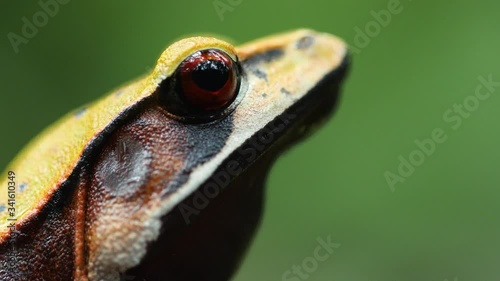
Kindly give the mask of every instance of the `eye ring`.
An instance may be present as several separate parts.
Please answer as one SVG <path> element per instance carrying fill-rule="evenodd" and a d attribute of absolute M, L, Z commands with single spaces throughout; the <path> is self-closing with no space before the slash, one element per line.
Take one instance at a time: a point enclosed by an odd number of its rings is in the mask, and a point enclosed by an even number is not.
<path fill-rule="evenodd" d="M 160 103 L 170 117 L 183 122 L 192 123 L 200 123 L 207 122 L 222 118 L 234 110 L 241 100 L 242 96 L 242 69 L 238 60 L 233 60 L 228 54 L 221 50 L 217 49 L 205 49 L 193 53 L 181 62 L 173 75 L 162 82 L 157 90 Z"/>

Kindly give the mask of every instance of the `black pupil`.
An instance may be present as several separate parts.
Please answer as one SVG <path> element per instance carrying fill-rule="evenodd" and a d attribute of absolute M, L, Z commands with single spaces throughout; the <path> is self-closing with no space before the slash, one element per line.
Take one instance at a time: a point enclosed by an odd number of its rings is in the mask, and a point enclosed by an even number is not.
<path fill-rule="evenodd" d="M 223 62 L 214 60 L 208 60 L 199 64 L 194 70 L 192 74 L 193 81 L 201 88 L 205 90 L 212 91 L 216 91 L 220 89 L 224 86 L 228 79 L 229 75 L 229 70 L 227 66 Z"/>

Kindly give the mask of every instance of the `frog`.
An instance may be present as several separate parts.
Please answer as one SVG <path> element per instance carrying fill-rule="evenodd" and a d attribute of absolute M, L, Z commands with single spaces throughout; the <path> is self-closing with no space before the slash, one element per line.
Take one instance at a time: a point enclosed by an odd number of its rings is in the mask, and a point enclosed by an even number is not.
<path fill-rule="evenodd" d="M 267 176 L 274 162 L 283 152 L 311 134 L 329 119 L 337 106 L 343 82 L 349 67 L 349 54 L 347 44 L 336 36 L 308 29 L 299 29 L 268 36 L 235 46 L 223 40 L 207 36 L 187 37 L 168 46 L 149 73 L 110 92 L 99 99 L 69 113 L 34 138 L 7 167 L 0 180 L 0 280 L 73 280 L 96 281 L 140 280 L 230 280 L 238 269 L 255 235 L 262 217 Z"/>

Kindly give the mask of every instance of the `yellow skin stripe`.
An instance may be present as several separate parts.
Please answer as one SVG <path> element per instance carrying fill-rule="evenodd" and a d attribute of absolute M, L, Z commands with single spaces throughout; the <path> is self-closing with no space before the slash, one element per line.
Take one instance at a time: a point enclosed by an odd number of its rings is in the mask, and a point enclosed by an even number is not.
<path fill-rule="evenodd" d="M 235 49 L 229 44 L 214 38 L 202 37 L 193 37 L 176 42 L 164 51 L 158 60 L 156 67 L 149 75 L 114 92 L 89 105 L 86 110 L 80 115 L 73 112 L 64 117 L 46 130 L 32 141 L 14 160 L 1 175 L 0 184 L 0 205 L 5 207 L 4 211 L 0 210 L 0 241 L 4 239 L 9 232 L 9 219 L 17 219 L 16 225 L 22 223 L 38 212 L 46 203 L 63 182 L 70 176 L 81 157 L 86 146 L 98 135 L 123 111 L 152 94 L 163 79 L 170 76 L 184 59 L 193 53 L 201 49 L 213 48 L 222 50 L 236 60 Z M 11 217 L 8 211 L 8 170 L 16 173 L 15 180 L 16 184 L 15 217 Z M 21 184 L 27 185 L 23 192 L 18 189 Z"/>

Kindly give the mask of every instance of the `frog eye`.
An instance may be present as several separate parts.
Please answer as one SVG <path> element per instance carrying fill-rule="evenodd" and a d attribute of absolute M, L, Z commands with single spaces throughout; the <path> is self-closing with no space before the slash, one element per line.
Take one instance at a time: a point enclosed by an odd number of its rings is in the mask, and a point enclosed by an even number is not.
<path fill-rule="evenodd" d="M 160 98 L 164 107 L 173 115 L 182 119 L 197 119 L 212 120 L 224 113 L 230 106 L 235 99 L 238 93 L 240 82 L 240 72 L 237 63 L 227 54 L 221 50 L 213 49 L 208 49 L 193 53 L 182 62 L 177 69 L 172 81 L 170 83 L 170 87 L 162 87 L 160 84 Z"/>
<path fill-rule="evenodd" d="M 210 110 L 219 109 L 225 106 L 232 101 L 236 94 L 237 78 L 236 68 L 231 58 L 223 52 L 216 50 L 206 50 L 197 52 L 192 55 L 182 62 L 179 68 L 179 80 L 182 93 L 188 102 L 194 106 L 204 110 Z"/>

